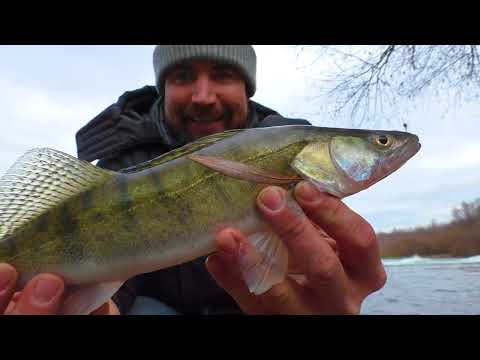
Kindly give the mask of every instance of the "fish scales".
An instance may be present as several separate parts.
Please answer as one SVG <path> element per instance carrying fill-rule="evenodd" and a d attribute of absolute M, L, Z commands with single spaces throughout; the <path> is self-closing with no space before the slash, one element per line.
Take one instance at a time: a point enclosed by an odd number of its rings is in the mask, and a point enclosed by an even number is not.
<path fill-rule="evenodd" d="M 0 260 L 14 264 L 19 271 L 31 272 L 46 271 L 54 272 L 68 262 L 69 266 L 95 263 L 97 276 L 102 266 L 108 267 L 112 261 L 122 263 L 126 266 L 137 257 L 149 252 L 155 253 L 156 261 L 162 263 L 161 254 L 173 248 L 188 255 L 177 254 L 181 259 L 193 258 L 213 250 L 213 237 L 208 236 L 203 243 L 198 240 L 220 224 L 235 225 L 254 212 L 256 194 L 266 185 L 252 183 L 227 177 L 183 157 L 136 173 L 124 174 L 120 173 L 105 183 L 70 199 L 64 204 L 51 209 L 15 234 L 11 239 L 15 244 L 15 255 L 1 256 L 4 245 L 0 244 Z M 203 149 L 199 153 L 211 155 L 220 155 L 225 158 L 253 164 L 283 173 L 294 173 L 288 165 L 304 144 L 303 130 L 286 137 L 280 132 L 268 142 L 261 136 L 242 136 L 242 133 Z M 189 254 L 197 246 L 199 253 Z M 197 240 L 192 234 L 198 234 Z"/>
<path fill-rule="evenodd" d="M 214 235 L 221 227 L 236 226 L 248 236 L 264 226 L 256 211 L 256 198 L 260 190 L 268 185 L 268 180 L 264 183 L 239 179 L 211 169 L 189 158 L 189 154 L 211 157 L 218 157 L 286 176 L 296 176 L 300 173 L 324 190 L 340 197 L 360 191 L 397 169 L 419 149 L 418 138 L 410 134 L 396 132 L 319 128 L 308 126 L 287 126 L 267 129 L 251 129 L 218 134 L 134 167 L 115 173 L 86 174 L 82 179 L 106 179 L 58 204 L 15 230 L 0 242 L 0 262 L 8 262 L 16 267 L 25 279 L 38 272 L 60 273 L 68 283 L 76 284 L 126 279 L 137 274 L 179 264 L 207 254 L 215 250 Z M 381 154 L 379 140 L 382 136 L 398 139 L 397 149 L 387 156 Z M 84 163 L 76 167 L 90 169 Z M 66 176 L 76 179 L 67 171 Z M 381 166 L 384 159 L 387 163 L 385 167 Z"/>

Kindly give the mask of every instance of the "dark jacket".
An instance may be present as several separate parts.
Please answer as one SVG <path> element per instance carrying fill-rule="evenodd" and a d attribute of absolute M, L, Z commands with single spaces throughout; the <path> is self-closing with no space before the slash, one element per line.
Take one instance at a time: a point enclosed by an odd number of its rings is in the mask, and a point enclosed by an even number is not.
<path fill-rule="evenodd" d="M 76 136 L 78 158 L 89 161 L 99 160 L 97 166 L 114 170 L 132 166 L 151 159 L 180 146 L 184 145 L 173 138 L 165 125 L 163 111 L 163 99 L 159 97 L 154 86 L 146 86 L 138 90 L 126 92 L 114 103 L 79 130 Z M 205 268 L 205 256 L 192 262 L 150 273 L 137 276 L 127 281 L 113 298 L 122 313 L 126 313 L 137 295 L 153 297 L 176 309 L 181 314 L 239 313 L 240 309 L 229 295 L 218 286 Z M 263 127 L 298 124 L 309 125 L 306 120 L 283 118 L 276 112 L 253 101 L 249 101 L 249 115 L 247 127 Z"/>

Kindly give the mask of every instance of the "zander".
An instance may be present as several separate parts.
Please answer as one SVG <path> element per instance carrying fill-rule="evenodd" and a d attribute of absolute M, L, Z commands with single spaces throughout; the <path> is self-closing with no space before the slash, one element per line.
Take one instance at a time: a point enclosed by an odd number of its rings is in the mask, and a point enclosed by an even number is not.
<path fill-rule="evenodd" d="M 82 314 L 91 312 L 112 296 L 125 280 L 138 274 L 153 271 L 187 262 L 215 251 L 215 233 L 225 227 L 233 225 L 247 235 L 257 251 L 257 257 L 242 275 L 251 292 L 259 295 L 283 280 L 288 271 L 288 254 L 286 248 L 259 216 L 256 209 L 256 196 L 265 187 L 274 184 L 288 188 L 304 178 L 322 190 L 340 198 L 362 191 L 395 171 L 420 150 L 418 136 L 404 132 L 324 128 L 311 126 L 284 126 L 266 128 L 234 130 L 209 136 L 144 163 L 116 172 L 103 169 L 64 153 L 46 148 L 31 150 L 18 160 L 0 180 L 0 261 L 13 265 L 20 274 L 20 288 L 37 273 L 46 272 L 60 275 L 67 283 L 67 293 L 62 314 Z M 291 207 L 296 204 L 289 192 Z"/>

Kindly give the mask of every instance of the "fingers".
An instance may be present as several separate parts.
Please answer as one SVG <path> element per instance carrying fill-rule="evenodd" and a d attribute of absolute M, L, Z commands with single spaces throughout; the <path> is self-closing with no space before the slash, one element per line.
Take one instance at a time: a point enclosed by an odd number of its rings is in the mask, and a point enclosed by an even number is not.
<path fill-rule="evenodd" d="M 11 265 L 1 263 L 0 266 L 0 314 L 4 313 L 10 301 L 15 290 L 15 287 L 18 275 L 15 269 Z"/>
<path fill-rule="evenodd" d="M 207 269 L 218 284 L 221 287 L 235 300 L 242 310 L 244 312 L 250 314 L 262 314 L 264 310 L 257 306 L 252 294 L 249 293 L 248 289 L 237 272 L 237 270 L 232 263 L 233 259 L 232 258 L 228 259 L 226 255 L 213 254 L 208 257 L 206 263 Z"/>
<path fill-rule="evenodd" d="M 327 287 L 329 292 L 342 291 L 346 285 L 347 279 L 341 264 L 332 247 L 326 239 L 327 235 L 319 231 L 299 209 L 294 208 L 293 201 L 287 204 L 286 191 L 281 188 L 272 186 L 265 189 L 259 194 L 257 204 L 259 209 L 264 217 L 278 236 L 283 240 L 295 262 L 301 264 L 303 272 L 308 278 L 314 289 L 320 292 Z"/>
<path fill-rule="evenodd" d="M 110 315 L 120 315 L 120 312 L 118 308 L 114 302 L 110 299 L 110 300 L 91 313 L 91 315 L 105 315 L 103 316 Z"/>
<path fill-rule="evenodd" d="M 355 277 L 363 279 L 369 282 L 371 287 L 376 289 L 382 287 L 386 279 L 385 271 L 381 262 L 380 252 L 374 230 L 367 221 L 350 209 L 339 199 L 319 191 L 313 186 L 307 182 L 302 182 L 295 188 L 295 198 L 302 207 L 308 217 L 326 231 L 326 233 L 336 241 L 344 268 L 351 277 Z"/>
<path fill-rule="evenodd" d="M 249 292 L 248 288 L 242 279 L 237 257 L 238 257 L 239 245 L 228 228 L 217 234 L 216 240 L 219 252 L 208 257 L 206 264 L 207 269 L 217 282 L 219 286 L 232 296 L 243 311 L 250 314 L 260 314 L 264 312 L 254 299 L 254 295 Z"/>
<path fill-rule="evenodd" d="M 60 307 L 65 287 L 63 280 L 59 277 L 51 274 L 44 274 L 38 275 L 28 282 L 22 291 L 15 292 L 18 275 L 16 271 L 11 265 L 1 263 L 0 266 L 0 314 L 17 315 L 45 315 L 56 314 Z M 117 307 L 111 299 L 93 312 L 92 315 L 119 315 L 120 313 Z"/>
<path fill-rule="evenodd" d="M 302 301 L 301 295 L 302 291 L 301 287 L 292 279 L 287 279 L 283 282 L 274 286 L 266 292 L 259 295 L 255 295 L 251 293 L 242 278 L 239 261 L 242 252 L 249 251 L 250 245 L 248 240 L 242 233 L 235 229 L 225 229 L 217 235 L 217 244 L 219 252 L 210 256 L 207 260 L 207 268 L 218 284 L 234 298 L 244 312 L 250 314 L 300 314 L 306 312 L 306 308 Z"/>
<path fill-rule="evenodd" d="M 4 312 L 5 315 L 10 315 L 15 307 L 16 303 L 17 303 L 21 296 L 21 291 L 18 291 L 13 294 L 13 296 L 10 302 Z"/>
<path fill-rule="evenodd" d="M 61 304 L 62 296 L 65 288 L 63 280 L 57 276 L 50 274 L 40 274 L 30 280 L 22 291 L 21 295 L 11 311 L 10 314 L 15 315 L 51 315 L 57 313 Z"/>

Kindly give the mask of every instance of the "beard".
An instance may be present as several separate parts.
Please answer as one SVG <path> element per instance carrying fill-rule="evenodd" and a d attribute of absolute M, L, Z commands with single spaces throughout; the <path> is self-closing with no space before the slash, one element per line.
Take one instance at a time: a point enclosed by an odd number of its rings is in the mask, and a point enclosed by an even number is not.
<path fill-rule="evenodd" d="M 192 129 L 192 128 L 205 127 L 222 127 L 224 131 L 234 129 L 234 121 L 235 108 L 232 106 L 227 106 L 215 107 L 214 105 L 210 106 L 200 106 L 196 104 L 191 104 L 185 108 L 181 108 L 175 109 L 173 123 L 176 126 L 171 126 L 172 130 L 176 139 L 183 143 L 191 142 L 203 136 L 196 135 Z"/>

